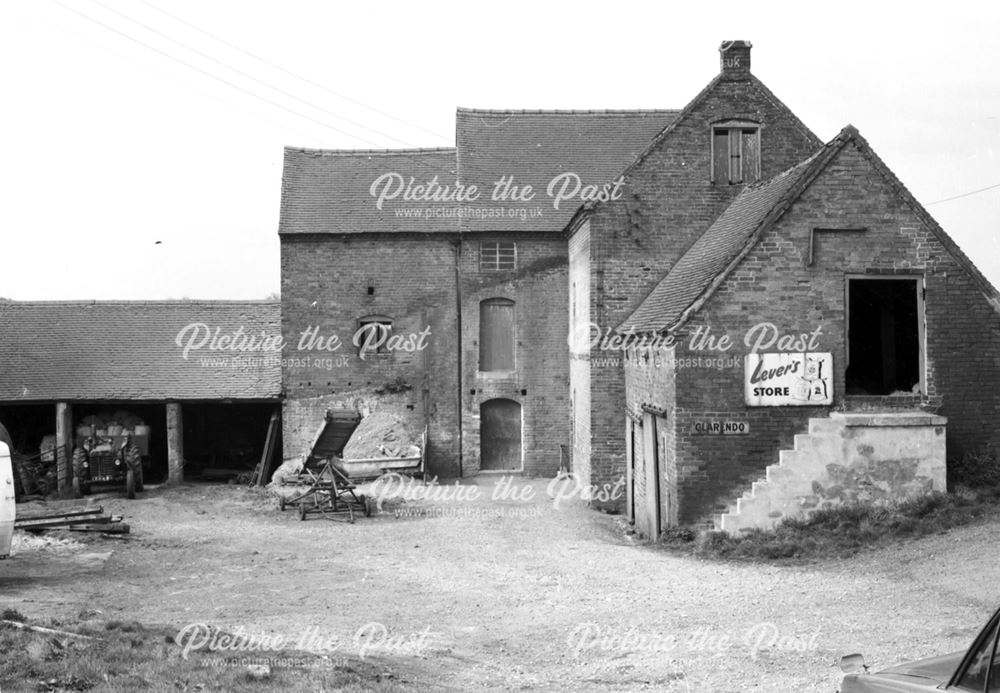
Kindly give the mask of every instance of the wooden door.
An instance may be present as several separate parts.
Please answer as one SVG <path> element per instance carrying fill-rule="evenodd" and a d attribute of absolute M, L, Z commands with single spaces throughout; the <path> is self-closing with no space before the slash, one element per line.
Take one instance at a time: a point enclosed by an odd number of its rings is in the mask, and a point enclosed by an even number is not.
<path fill-rule="evenodd" d="M 482 403 L 480 410 L 480 437 L 481 469 L 485 471 L 513 471 L 522 469 L 521 412 L 521 406 L 518 402 L 507 399 L 493 399 Z"/>
<path fill-rule="evenodd" d="M 626 489 L 626 519 L 634 524 L 635 518 L 634 506 L 635 446 L 635 423 L 630 417 L 626 416 L 626 481 L 625 485 Z"/>
<path fill-rule="evenodd" d="M 645 510 L 646 526 L 643 530 L 647 537 L 652 540 L 656 540 L 660 534 L 661 520 L 660 483 L 659 462 L 656 417 L 649 413 L 645 413 L 643 424 L 644 467 L 645 475 Z"/>

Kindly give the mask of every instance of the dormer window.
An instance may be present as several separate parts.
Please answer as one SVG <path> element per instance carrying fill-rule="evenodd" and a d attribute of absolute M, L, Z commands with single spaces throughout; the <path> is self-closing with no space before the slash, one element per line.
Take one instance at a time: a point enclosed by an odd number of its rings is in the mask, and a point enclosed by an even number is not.
<path fill-rule="evenodd" d="M 760 180 L 760 127 L 757 123 L 742 121 L 727 121 L 713 125 L 712 130 L 712 183 L 722 185 L 750 184 Z"/>

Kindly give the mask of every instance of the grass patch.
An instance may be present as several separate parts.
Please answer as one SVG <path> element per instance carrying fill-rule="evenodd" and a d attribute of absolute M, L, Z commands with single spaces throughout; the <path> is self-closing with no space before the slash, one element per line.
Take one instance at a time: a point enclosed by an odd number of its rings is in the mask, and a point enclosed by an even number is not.
<path fill-rule="evenodd" d="M 285 691 L 315 693 L 319 691 L 376 691 L 380 693 L 414 690 L 412 686 L 387 669 L 386 665 L 333 654 L 329 658 L 293 651 L 238 653 L 194 651 L 183 657 L 183 650 L 174 641 L 175 630 L 164 627 L 148 627 L 134 621 L 89 622 L 82 623 L 53 622 L 38 624 L 92 637 L 86 640 L 35 632 L 0 624 L 0 691 L 50 692 L 83 691 L 98 693 L 124 693 L 134 691 Z M 247 666 L 246 656 L 272 663 L 269 674 L 262 678 Z"/>
<path fill-rule="evenodd" d="M 718 532 L 695 533 L 683 528 L 668 531 L 661 539 L 661 545 L 673 551 L 710 558 L 765 561 L 808 560 L 850 556 L 864 549 L 882 546 L 903 540 L 939 533 L 986 518 L 1000 516 L 1000 487 L 976 491 L 962 488 L 953 493 L 935 492 L 895 502 L 850 503 L 819 510 L 804 519 L 785 519 L 772 530 L 753 530 L 733 536 Z"/>

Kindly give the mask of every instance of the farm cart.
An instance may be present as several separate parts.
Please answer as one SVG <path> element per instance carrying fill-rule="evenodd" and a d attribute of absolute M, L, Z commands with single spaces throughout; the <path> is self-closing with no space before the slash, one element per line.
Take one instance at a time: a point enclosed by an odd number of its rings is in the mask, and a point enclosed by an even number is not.
<path fill-rule="evenodd" d="M 356 487 L 344 472 L 336 457 L 319 461 L 318 467 L 306 466 L 301 474 L 291 480 L 283 480 L 284 483 L 294 483 L 308 486 L 305 490 L 291 498 L 279 497 L 279 509 L 283 511 L 288 505 L 297 507 L 300 519 L 304 521 L 309 513 L 318 513 L 329 519 L 338 519 L 345 516 L 348 522 L 353 523 L 356 511 L 370 517 L 373 503 L 362 494 L 356 494 Z"/>
<path fill-rule="evenodd" d="M 303 521 L 309 513 L 321 513 L 327 516 L 345 516 L 353 523 L 355 512 L 363 512 L 365 516 L 370 515 L 374 504 L 372 500 L 356 492 L 356 483 L 375 480 L 386 473 L 423 474 L 427 432 L 423 432 L 419 449 L 413 445 L 406 456 L 387 456 L 367 459 L 347 460 L 342 458 L 343 451 L 360 419 L 353 413 L 336 414 L 329 410 L 313 441 L 310 452 L 300 473 L 295 475 L 281 477 L 280 483 L 307 486 L 304 491 L 290 498 L 281 496 L 278 507 L 282 510 L 289 506 L 296 506 Z"/>
<path fill-rule="evenodd" d="M 328 411 L 311 444 L 310 451 L 300 472 L 290 476 L 281 476 L 280 484 L 304 486 L 304 490 L 291 497 L 279 496 L 279 509 L 283 511 L 286 507 L 295 506 L 298 510 L 300 519 L 305 520 L 309 513 L 319 513 L 331 520 L 346 516 L 347 521 L 353 523 L 355 511 L 369 515 L 371 507 L 363 496 L 356 493 L 354 485 L 341 465 L 340 456 L 348 440 L 358 424 L 359 418 L 354 412 L 337 415 L 332 411 Z"/>

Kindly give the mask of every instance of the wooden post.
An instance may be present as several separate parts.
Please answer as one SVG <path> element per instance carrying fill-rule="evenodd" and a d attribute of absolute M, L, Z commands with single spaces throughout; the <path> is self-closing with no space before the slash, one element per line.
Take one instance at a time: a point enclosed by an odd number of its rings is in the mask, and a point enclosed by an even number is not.
<path fill-rule="evenodd" d="M 166 408 L 167 445 L 168 463 L 168 483 L 177 483 L 183 481 L 184 475 L 183 468 L 184 464 L 183 433 L 183 419 L 181 406 L 180 402 L 167 402 Z"/>
<path fill-rule="evenodd" d="M 56 402 L 56 446 L 57 476 L 57 491 L 63 492 L 72 487 L 72 466 L 71 459 L 73 447 L 72 408 L 71 404 L 64 402 Z"/>

